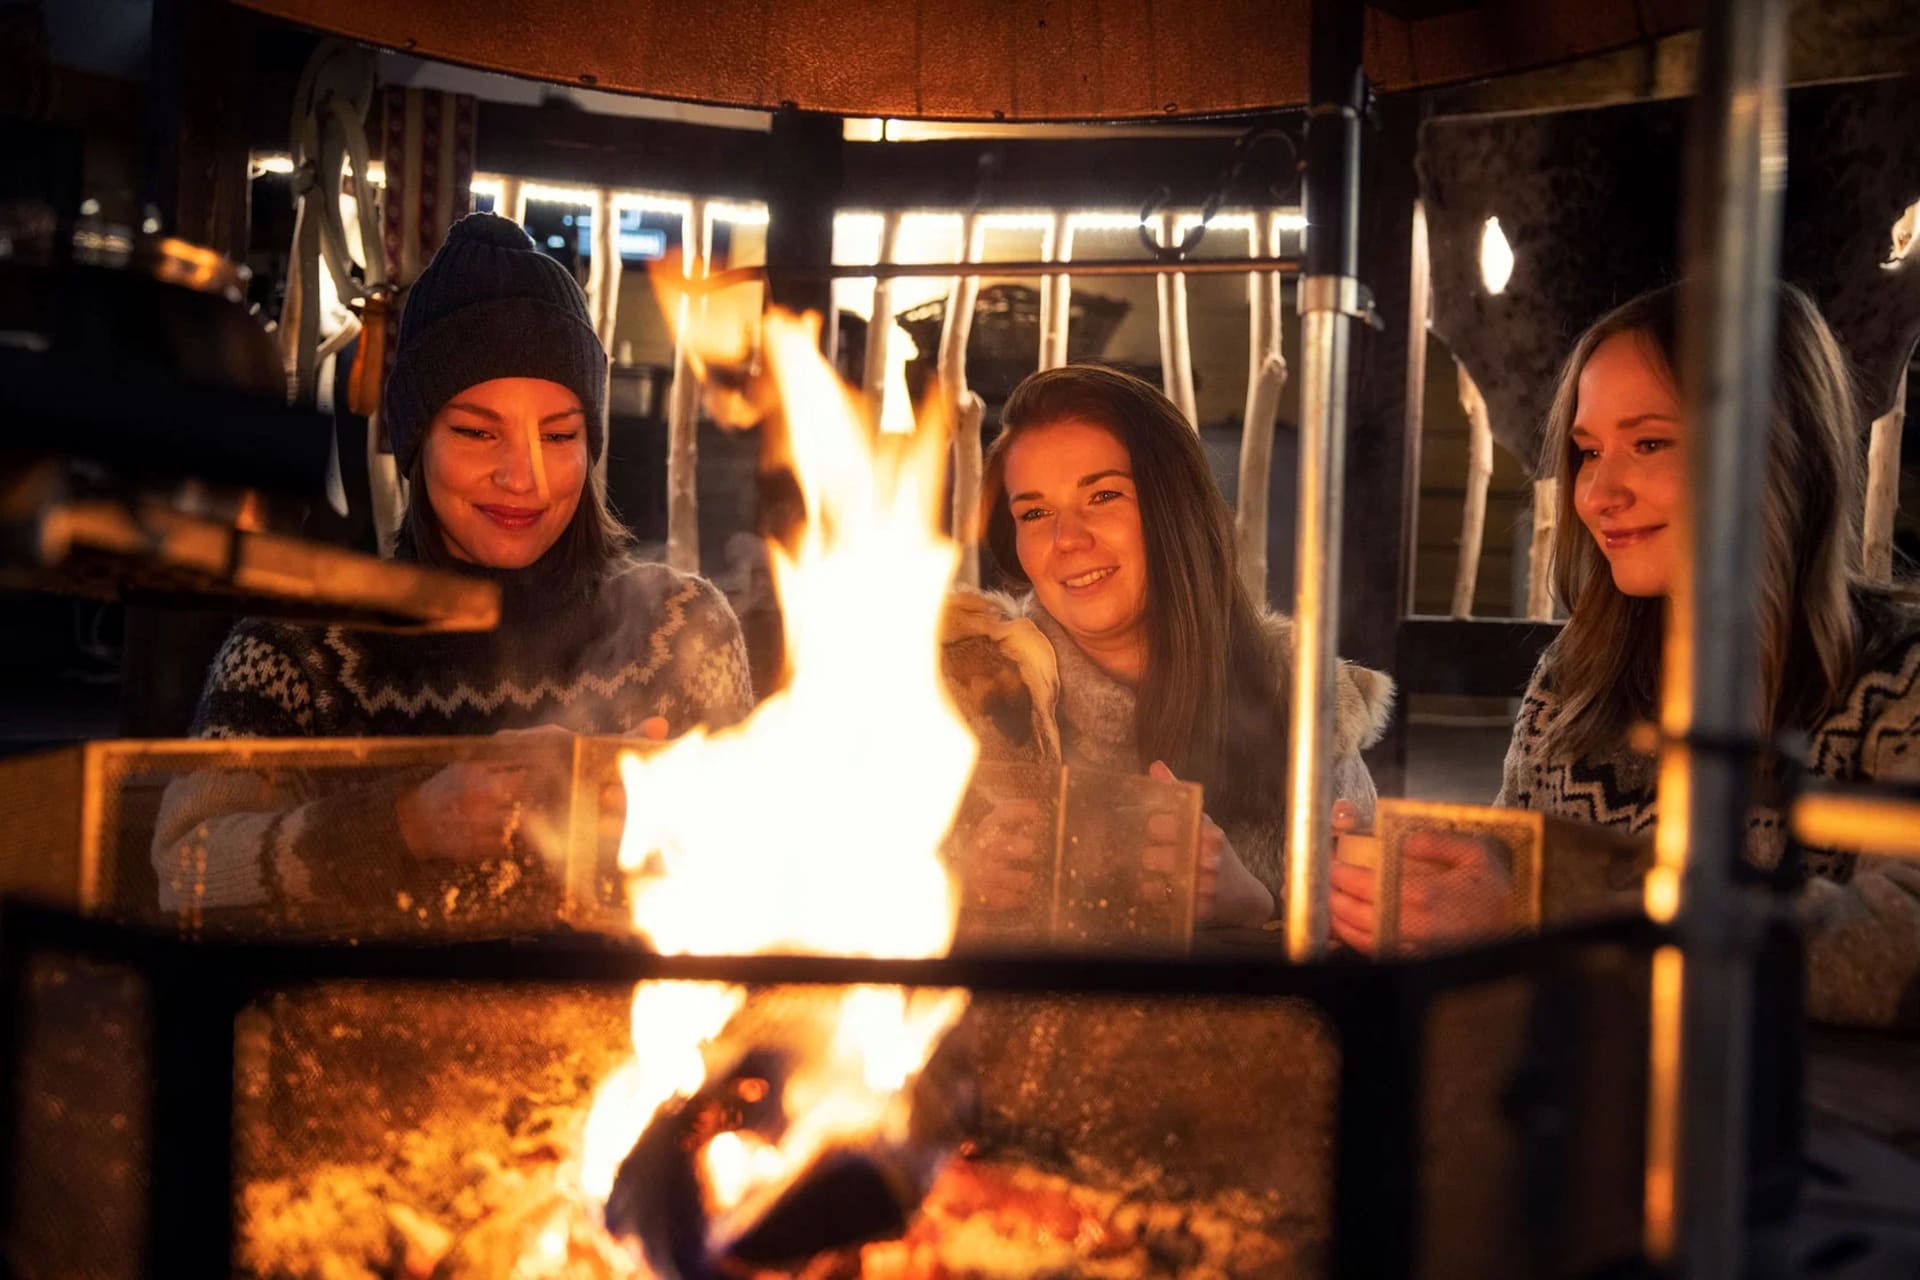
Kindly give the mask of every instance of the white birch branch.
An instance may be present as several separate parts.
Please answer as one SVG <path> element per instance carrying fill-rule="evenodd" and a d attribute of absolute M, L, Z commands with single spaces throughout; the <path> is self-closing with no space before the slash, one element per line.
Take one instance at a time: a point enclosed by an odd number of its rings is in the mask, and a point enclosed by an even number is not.
<path fill-rule="evenodd" d="M 1493 440 L 1487 408 L 1484 399 L 1465 366 L 1456 361 L 1460 400 L 1469 420 L 1470 432 L 1459 555 L 1452 602 L 1452 614 L 1456 617 L 1471 617 L 1477 583 L 1477 571 L 1483 543 L 1487 500 L 1493 465 Z"/>

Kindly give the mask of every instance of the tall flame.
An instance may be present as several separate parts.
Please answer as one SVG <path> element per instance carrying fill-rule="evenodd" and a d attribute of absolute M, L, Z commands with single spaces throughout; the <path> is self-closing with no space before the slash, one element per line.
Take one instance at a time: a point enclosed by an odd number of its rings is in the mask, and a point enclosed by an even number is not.
<path fill-rule="evenodd" d="M 939 670 L 938 623 L 959 555 L 940 528 L 945 437 L 938 429 L 881 435 L 818 354 L 818 318 L 771 313 L 766 317 L 761 346 L 784 408 L 793 466 L 808 517 L 792 550 L 769 546 L 786 629 L 789 682 L 735 729 L 692 733 L 650 754 L 622 758 L 628 812 L 619 858 L 628 880 L 634 928 L 664 954 L 823 953 L 887 957 L 944 955 L 953 938 L 957 901 L 938 853 L 975 761 L 977 745 L 951 702 Z M 865 987 L 833 991 L 800 1044 L 780 1044 L 796 1063 L 785 1083 L 787 1126 L 776 1144 L 747 1133 L 725 1134 L 707 1143 L 700 1166 L 717 1233 L 826 1146 L 854 1135 L 903 1138 L 907 1111 L 901 1095 L 965 1005 L 958 993 Z M 637 1056 L 601 1087 L 590 1115 L 580 1177 L 586 1191 L 604 1201 L 622 1160 L 663 1104 L 698 1091 L 709 1070 L 702 1052 L 746 1004 L 746 991 L 719 983 L 641 984 L 631 1016 Z"/>

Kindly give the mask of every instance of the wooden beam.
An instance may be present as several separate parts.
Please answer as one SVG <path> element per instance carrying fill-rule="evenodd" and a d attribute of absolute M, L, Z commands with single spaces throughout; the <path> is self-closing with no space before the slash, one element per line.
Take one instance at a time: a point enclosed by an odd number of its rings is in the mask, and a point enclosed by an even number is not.
<path fill-rule="evenodd" d="M 968 139 L 911 142 L 853 143 L 846 145 L 846 208 L 967 208 L 977 200 L 986 208 L 1138 208 L 1159 184 L 1168 186 L 1172 207 L 1196 206 L 1210 193 L 1234 157 L 1234 139 L 1212 130 L 1200 135 L 1169 126 L 1164 137 Z M 1256 170 L 1248 173 L 1242 198 L 1259 193 L 1261 176 L 1272 182 L 1292 175 Z M 1287 122 L 1297 139 L 1299 116 L 1295 115 L 1235 121 L 1243 126 Z M 1277 166 L 1287 153 L 1277 146 L 1259 158 Z M 979 179 L 983 158 L 989 156 L 992 178 L 983 190 Z"/>
<path fill-rule="evenodd" d="M 541 181 L 623 189 L 648 189 L 702 194 L 723 199 L 758 200 L 767 198 L 770 133 L 592 112 L 553 106 L 533 107 L 482 101 L 478 108 L 475 170 Z"/>
<path fill-rule="evenodd" d="M 1215 126 L 1202 130 L 1169 126 L 1161 137 L 948 139 L 911 142 L 860 142 L 841 145 L 840 207 L 880 210 L 922 208 L 1128 208 L 1140 206 L 1156 185 L 1167 185 L 1173 206 L 1198 206 L 1234 159 L 1234 139 Z M 729 200 L 767 200 L 774 149 L 793 134 L 791 124 L 765 132 L 563 109 L 482 102 L 479 108 L 476 167 L 479 171 L 566 184 L 698 193 Z M 1292 176 L 1278 170 L 1285 149 L 1273 149 L 1273 172 L 1249 172 L 1243 194 L 1256 197 L 1263 184 Z M 1235 120 L 1235 126 L 1285 124 L 1297 131 L 1297 114 Z M 984 186 L 980 180 L 984 161 L 992 176 Z M 795 112 L 792 118 L 839 120 Z"/>
<path fill-rule="evenodd" d="M 835 214 L 841 203 L 843 130 L 839 118 L 797 111 L 776 113 L 767 143 L 762 180 L 769 212 L 766 242 L 767 302 L 790 310 L 823 315 L 822 344 L 830 358 L 837 350 L 831 282 L 818 272 L 831 264 Z M 761 450 L 756 493 L 757 532 L 792 547 L 805 516 L 804 500 L 792 470 L 784 411 L 775 411 L 759 427 Z M 742 617 L 756 693 L 762 699 L 783 686 L 786 677 L 783 623 L 777 600 L 758 615 Z"/>
<path fill-rule="evenodd" d="M 765 143 L 762 191 L 769 207 L 766 252 L 770 302 L 796 311 L 815 310 L 830 316 L 831 286 L 826 279 L 807 277 L 798 273 L 823 270 L 831 266 L 835 212 L 844 207 L 842 126 L 839 118 L 795 111 L 778 113 Z"/>

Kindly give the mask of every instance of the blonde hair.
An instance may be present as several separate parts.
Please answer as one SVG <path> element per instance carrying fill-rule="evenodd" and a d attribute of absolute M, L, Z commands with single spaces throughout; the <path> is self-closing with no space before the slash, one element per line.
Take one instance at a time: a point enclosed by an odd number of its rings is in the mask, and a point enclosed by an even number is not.
<path fill-rule="evenodd" d="M 1776 349 L 1760 515 L 1760 564 L 1757 618 L 1762 732 L 1811 728 L 1840 704 L 1854 680 L 1863 645 L 1857 608 L 1864 473 L 1857 392 L 1845 358 L 1817 307 L 1803 291 L 1779 285 Z M 1596 349 L 1611 336 L 1633 335 L 1654 367 L 1676 383 L 1678 285 L 1636 297 L 1603 317 L 1578 338 L 1562 372 L 1546 422 L 1541 469 L 1556 481 L 1558 520 L 1554 545 L 1554 586 L 1572 612 L 1548 659 L 1547 673 L 1562 708 L 1545 735 L 1553 754 L 1574 758 L 1616 750 L 1633 724 L 1656 715 L 1664 601 L 1626 596 L 1614 585 L 1608 563 L 1574 509 L 1579 456 L 1572 440 L 1580 374 Z"/>

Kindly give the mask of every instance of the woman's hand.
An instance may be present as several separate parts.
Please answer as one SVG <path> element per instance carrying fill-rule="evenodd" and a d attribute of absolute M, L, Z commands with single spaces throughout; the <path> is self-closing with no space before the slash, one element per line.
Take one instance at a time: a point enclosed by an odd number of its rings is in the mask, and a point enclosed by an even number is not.
<path fill-rule="evenodd" d="M 396 801 L 396 815 L 402 840 L 414 857 L 427 860 L 480 861 L 508 855 L 523 822 L 527 775 L 525 767 L 492 763 L 456 763 L 445 767 Z"/>
<path fill-rule="evenodd" d="M 536 753 L 529 763 L 502 761 L 464 762 L 448 765 L 396 801 L 396 814 L 403 843 L 415 857 L 428 860 L 485 861 L 525 850 L 538 832 L 529 829 L 528 820 L 535 817 L 536 797 L 566 785 Z M 571 739 L 576 735 L 562 726 L 547 724 L 520 729 L 501 730 L 492 737 L 528 746 Z M 547 785 L 535 779 L 538 771 Z"/>
<path fill-rule="evenodd" d="M 998 912 L 1010 911 L 1030 906 L 1039 882 L 1039 847 L 1033 832 L 1042 815 L 1038 801 L 1023 799 L 999 799 L 972 832 L 964 883 L 967 893 L 966 907 Z"/>
<path fill-rule="evenodd" d="M 1503 931 L 1512 925 L 1511 877 L 1488 839 L 1440 832 L 1414 832 L 1406 837 L 1401 850 L 1398 938 L 1402 952 L 1474 941 Z M 1344 800 L 1333 807 L 1336 859 L 1331 871 L 1330 925 L 1335 936 L 1357 951 L 1373 955 L 1377 948 L 1377 867 L 1337 858 L 1341 836 L 1358 834 L 1358 809 Z"/>
<path fill-rule="evenodd" d="M 1275 899 L 1266 887 L 1245 867 L 1221 828 L 1203 813 L 1201 817 L 1196 882 L 1196 922 L 1205 927 L 1259 927 L 1273 917 Z M 1156 877 L 1168 880 L 1175 874 L 1178 843 L 1173 814 L 1158 814 L 1148 819 L 1149 844 L 1142 859 L 1150 882 Z M 1179 781 L 1164 763 L 1156 760 L 1149 768 L 1149 776 L 1163 782 Z"/>
<path fill-rule="evenodd" d="M 1352 949 L 1371 956 L 1375 950 L 1375 890 L 1377 882 L 1377 841 L 1362 830 L 1359 807 L 1351 800 L 1337 800 L 1332 808 L 1333 860 L 1330 872 L 1330 925 L 1333 936 Z"/>

